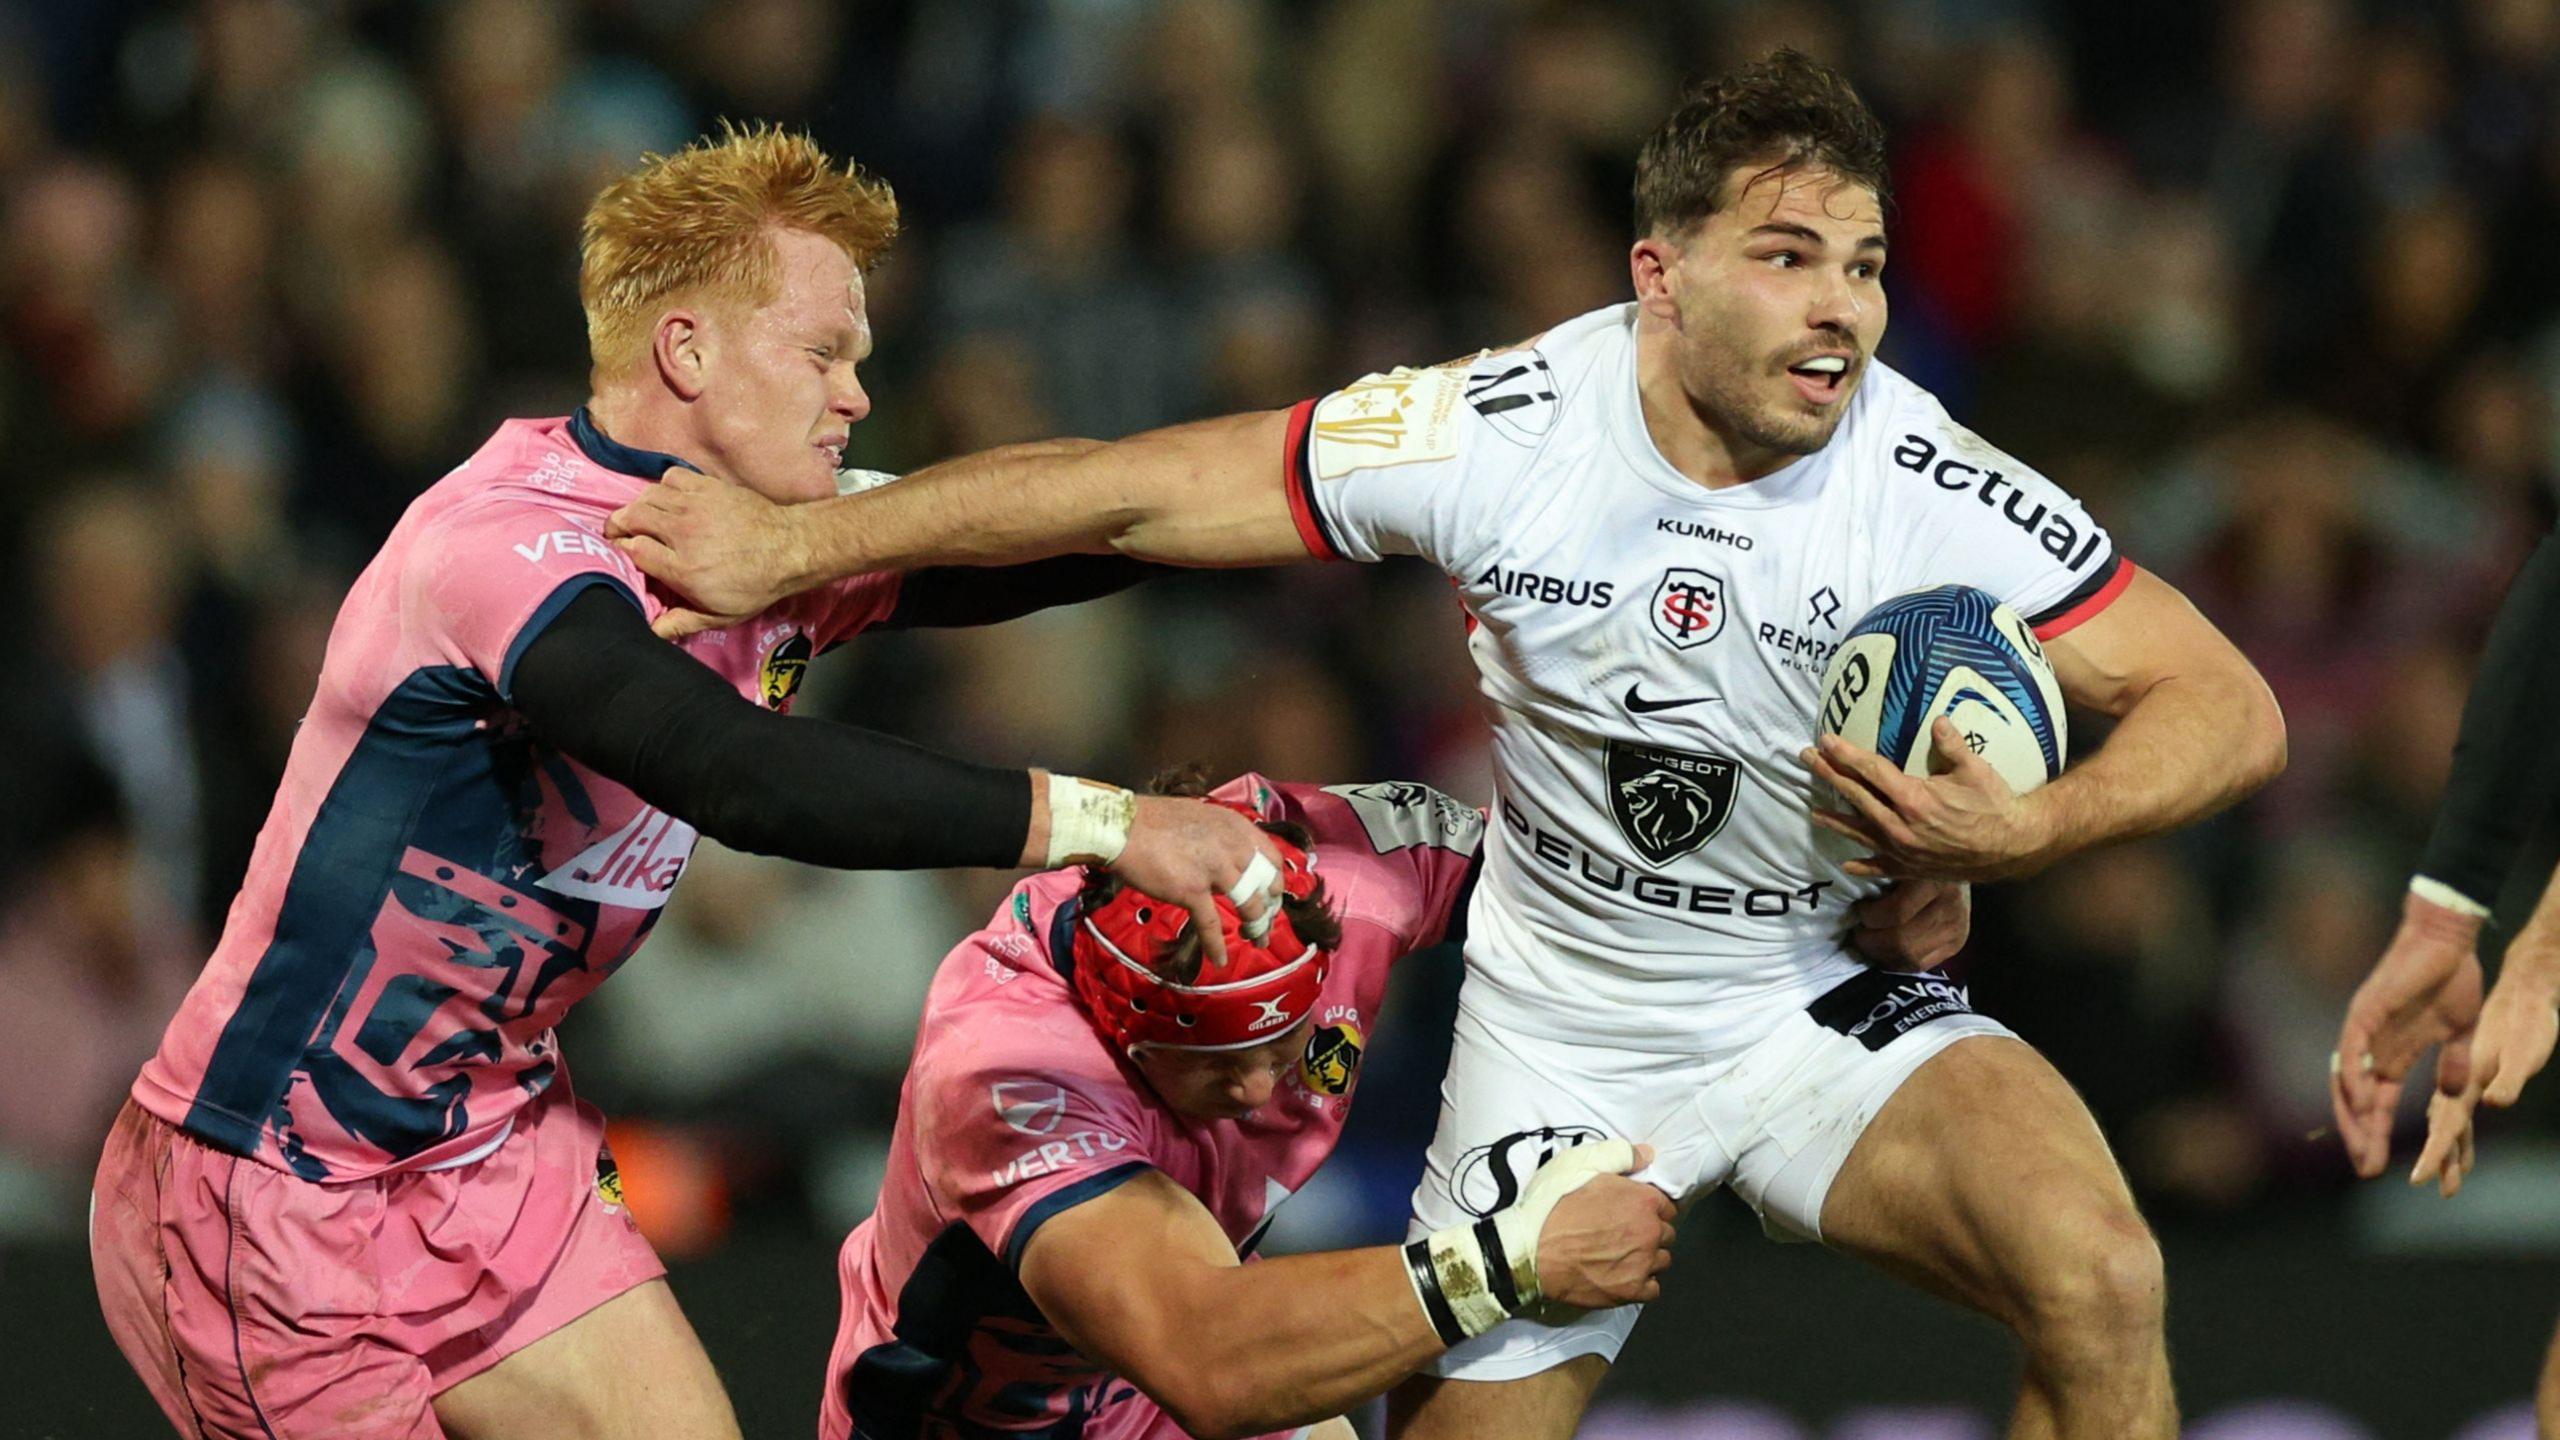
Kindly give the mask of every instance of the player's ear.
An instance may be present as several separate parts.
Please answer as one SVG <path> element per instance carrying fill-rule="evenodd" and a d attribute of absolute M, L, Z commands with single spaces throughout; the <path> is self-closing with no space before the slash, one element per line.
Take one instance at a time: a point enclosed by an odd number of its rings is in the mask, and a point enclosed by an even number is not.
<path fill-rule="evenodd" d="M 1657 234 L 1638 239 L 1630 250 L 1630 265 L 1634 291 L 1643 310 L 1661 319 L 1676 320 L 1680 312 L 1678 292 L 1678 266 L 1681 249 L 1673 242 Z"/>
<path fill-rule="evenodd" d="M 661 380 L 678 398 L 689 402 L 698 398 L 706 387 L 708 361 L 699 313 L 689 309 L 675 309 L 662 314 L 652 334 L 653 359 Z"/>

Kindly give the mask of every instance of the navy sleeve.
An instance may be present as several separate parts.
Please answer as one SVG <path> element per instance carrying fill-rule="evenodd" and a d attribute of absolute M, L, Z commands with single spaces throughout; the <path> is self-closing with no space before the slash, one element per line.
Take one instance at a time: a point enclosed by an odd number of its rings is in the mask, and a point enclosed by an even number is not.
<path fill-rule="evenodd" d="M 2560 713 L 2560 539 L 2546 536 L 2517 576 L 2494 622 L 2463 717 L 2452 772 L 2418 874 L 2447 886 L 2485 907 L 2492 906 L 2530 831 L 2549 814 L 2560 795 L 2560 750 L 2546 732 L 2552 716 Z"/>
<path fill-rule="evenodd" d="M 1077 554 L 1000 567 L 932 567 L 912 572 L 903 579 L 895 608 L 882 623 L 883 628 L 940 628 L 990 625 L 1046 609 L 1100 598 L 1175 569 L 1122 556 Z"/>
<path fill-rule="evenodd" d="M 626 596 L 597 585 L 573 594 L 512 662 L 512 702 L 548 743 L 723 843 L 738 849 L 851 870 L 1016 866 L 1027 834 L 1032 804 L 1028 772 L 972 764 L 858 727 L 770 712 L 737 694 L 718 675 L 654 635 Z"/>

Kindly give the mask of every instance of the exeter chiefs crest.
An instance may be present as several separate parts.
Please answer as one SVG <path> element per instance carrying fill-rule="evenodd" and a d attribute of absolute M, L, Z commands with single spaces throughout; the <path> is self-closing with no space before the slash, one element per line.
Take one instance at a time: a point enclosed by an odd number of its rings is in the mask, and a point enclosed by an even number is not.
<path fill-rule="evenodd" d="M 1622 833 L 1648 864 L 1658 867 L 1702 847 L 1724 827 L 1732 812 L 1738 777 L 1738 763 L 1721 756 L 1693 754 L 1612 739 L 1606 747 L 1606 774 L 1611 810 Z"/>
<path fill-rule="evenodd" d="M 1685 650 L 1715 639 L 1724 627 L 1727 609 L 1722 578 L 1710 572 L 1692 567 L 1676 567 L 1666 570 L 1653 595 L 1649 615 L 1656 632 L 1676 649 Z"/>
<path fill-rule="evenodd" d="M 600 1201 L 609 1209 L 620 1210 L 626 1207 L 625 1193 L 619 1169 L 608 1148 L 600 1148 L 598 1153 L 595 1191 Z"/>
<path fill-rule="evenodd" d="M 1348 1020 L 1317 1029 L 1310 1037 L 1301 1067 L 1300 1078 L 1308 1090 L 1332 1096 L 1344 1096 L 1352 1087 L 1363 1052 L 1361 1030 Z"/>
<path fill-rule="evenodd" d="M 766 658 L 761 670 L 761 698 L 767 709 L 786 713 L 802 682 L 813 648 L 806 635 L 795 631 L 780 642 Z"/>

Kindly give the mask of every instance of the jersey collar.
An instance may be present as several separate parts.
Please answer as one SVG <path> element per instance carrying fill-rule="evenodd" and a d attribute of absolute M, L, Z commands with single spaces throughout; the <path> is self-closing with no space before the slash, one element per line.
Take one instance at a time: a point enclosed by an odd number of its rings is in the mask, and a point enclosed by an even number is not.
<path fill-rule="evenodd" d="M 1074 985 L 1075 961 L 1073 951 L 1073 937 L 1080 910 L 1081 893 L 1070 896 L 1057 907 L 1051 918 L 1047 949 L 1048 957 L 1053 969 L 1068 983 L 1071 993 Z"/>
<path fill-rule="evenodd" d="M 589 459 L 609 470 L 649 480 L 661 479 L 670 468 L 680 467 L 699 472 L 699 468 L 675 455 L 626 445 L 607 436 L 594 421 L 588 408 L 582 405 L 569 417 L 568 428 L 571 439 Z"/>

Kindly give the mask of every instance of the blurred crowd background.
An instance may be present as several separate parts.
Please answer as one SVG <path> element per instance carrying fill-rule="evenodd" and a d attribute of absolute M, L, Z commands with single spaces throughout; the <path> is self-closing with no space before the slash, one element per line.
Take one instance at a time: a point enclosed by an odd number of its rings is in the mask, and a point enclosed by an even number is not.
<path fill-rule="evenodd" d="M 1892 127 L 1897 185 L 1886 358 L 1938 392 L 1957 416 L 2080 495 L 2135 559 L 2182 586 L 2258 661 L 2291 719 L 2291 771 L 2233 816 L 1985 894 L 1962 977 L 2084 1089 L 2164 1231 L 2324 1223 L 2378 1245 L 2325 1135 L 2324 1061 L 2347 995 L 2382 947 L 2446 771 L 2472 656 L 2509 574 L 2552 521 L 2560 396 L 2560 11 L 2543 0 L 1731 3 L 1661 0 L 39 0 L 0 7 L 0 656 L 13 679 L 0 696 L 0 1235 L 71 1234 L 105 1125 L 217 930 L 306 701 L 338 598 L 407 503 L 507 416 L 563 413 L 585 397 L 575 226 L 603 180 L 732 116 L 803 126 L 896 187 L 908 230 L 872 280 L 879 345 L 851 461 L 884 470 L 1053 433 L 1109 437 L 1204 414 L 1287 404 L 1372 370 L 1504 343 L 1625 295 L 1629 165 L 1683 79 L 1788 43 L 1845 66 Z M 616 1112 L 634 1203 L 672 1253 L 712 1252 L 742 1226 L 835 1233 L 867 1207 L 929 968 L 988 912 L 1005 876 L 828 874 L 704 848 L 647 952 L 571 1022 L 577 1083 Z M 1322 782 L 1416 777 L 1482 802 L 1490 776 L 1455 604 L 1419 566 L 1193 576 L 978 634 L 867 637 L 815 667 L 800 704 L 971 754 L 1136 780 L 1176 760 Z M 1430 1126 L 1456 962 L 1414 963 L 1361 1088 L 1362 1122 L 1326 1193 L 1293 1218 L 1315 1240 L 1393 1233 Z M 2486 1139 L 2489 1169 L 2548 1177 L 2553 1108 L 2529 1102 Z M 2560 1201 L 2445 1209 L 2458 1225 L 2560 1246 Z"/>

